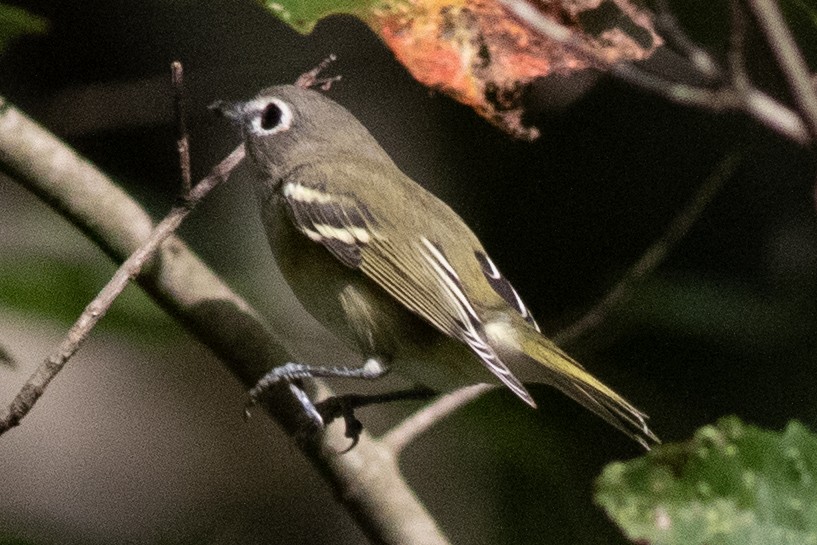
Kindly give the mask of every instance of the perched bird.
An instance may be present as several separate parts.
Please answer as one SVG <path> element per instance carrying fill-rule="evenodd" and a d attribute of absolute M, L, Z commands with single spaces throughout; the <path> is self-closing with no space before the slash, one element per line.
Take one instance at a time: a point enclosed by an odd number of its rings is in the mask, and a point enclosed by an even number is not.
<path fill-rule="evenodd" d="M 646 415 L 594 377 L 544 335 L 517 292 L 499 270 L 472 231 L 452 209 L 401 172 L 363 125 L 346 109 L 316 91 L 287 85 L 268 88 L 248 102 L 222 103 L 213 106 L 241 127 L 247 153 L 257 172 L 255 187 L 263 223 L 277 264 L 303 306 L 328 329 L 357 348 L 366 362 L 356 366 L 318 367 L 293 362 L 271 370 L 253 391 L 257 395 L 276 381 L 329 376 L 377 378 L 390 369 L 424 386 L 440 392 L 475 383 L 502 383 L 532 408 L 537 406 L 521 380 L 549 383 L 644 446 L 658 439 L 647 426 Z M 303 399 L 304 408 L 315 413 L 307 398 Z"/>

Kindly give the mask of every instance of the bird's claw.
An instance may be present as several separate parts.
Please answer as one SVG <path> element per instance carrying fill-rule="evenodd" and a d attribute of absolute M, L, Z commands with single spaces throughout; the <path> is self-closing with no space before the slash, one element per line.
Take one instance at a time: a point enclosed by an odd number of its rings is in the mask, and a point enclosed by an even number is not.
<path fill-rule="evenodd" d="M 352 440 L 351 445 L 345 449 L 339 452 L 339 454 L 345 454 L 352 450 L 358 443 L 363 430 L 363 425 L 359 419 L 354 415 L 355 404 L 348 396 L 335 396 L 327 399 L 317 404 L 317 408 L 324 421 L 327 425 L 338 418 L 343 418 L 345 426 L 344 436 Z"/>
<path fill-rule="evenodd" d="M 352 443 L 345 450 L 341 451 L 341 455 L 347 453 L 353 449 L 358 443 L 363 430 L 363 425 L 359 419 L 354 415 L 354 409 L 351 405 L 345 404 L 343 415 L 345 426 L 345 437 L 351 439 Z"/>

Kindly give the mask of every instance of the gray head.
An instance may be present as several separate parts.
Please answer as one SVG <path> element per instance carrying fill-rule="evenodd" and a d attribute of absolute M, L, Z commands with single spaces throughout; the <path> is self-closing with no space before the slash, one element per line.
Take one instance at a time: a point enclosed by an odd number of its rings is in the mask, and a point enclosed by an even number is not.
<path fill-rule="evenodd" d="M 298 165 L 336 156 L 362 155 L 377 160 L 389 159 L 376 141 L 351 113 L 319 92 L 290 85 L 269 87 L 249 101 L 233 103 L 217 103 L 212 106 L 241 127 L 248 155 L 265 174 L 281 178 Z"/>

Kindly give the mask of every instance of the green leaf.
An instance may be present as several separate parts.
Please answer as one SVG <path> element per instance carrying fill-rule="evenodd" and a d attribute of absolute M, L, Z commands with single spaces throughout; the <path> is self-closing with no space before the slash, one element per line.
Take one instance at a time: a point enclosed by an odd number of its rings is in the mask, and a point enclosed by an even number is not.
<path fill-rule="evenodd" d="M 382 0 L 262 0 L 263 5 L 277 17 L 288 24 L 297 31 L 305 34 L 310 32 L 321 18 L 336 14 L 347 14 L 356 16 L 364 20 L 368 20 L 368 13 L 381 4 Z"/>
<path fill-rule="evenodd" d="M 607 466 L 597 481 L 596 501 L 633 541 L 661 545 L 817 545 L 817 437 L 798 422 L 792 421 L 782 433 L 763 430 L 743 423 L 736 417 L 726 417 L 713 426 L 702 427 L 689 442 L 662 446 L 641 458 L 624 463 L 614 463 Z"/>
<path fill-rule="evenodd" d="M 45 32 L 48 26 L 47 21 L 40 17 L 33 15 L 22 9 L 4 4 L 0 4 L 0 53 L 8 46 L 11 41 L 24 34 L 36 34 Z"/>
<path fill-rule="evenodd" d="M 67 325 L 72 324 L 87 305 L 111 277 L 111 265 L 98 269 L 84 264 L 42 256 L 19 256 L 12 260 L 0 262 L 0 306 L 16 309 L 34 315 L 58 320 Z M 131 285 L 122 293 L 100 323 L 102 329 L 110 328 L 129 335 L 133 338 L 146 339 L 157 342 L 172 342 L 178 340 L 182 330 L 140 290 Z"/>

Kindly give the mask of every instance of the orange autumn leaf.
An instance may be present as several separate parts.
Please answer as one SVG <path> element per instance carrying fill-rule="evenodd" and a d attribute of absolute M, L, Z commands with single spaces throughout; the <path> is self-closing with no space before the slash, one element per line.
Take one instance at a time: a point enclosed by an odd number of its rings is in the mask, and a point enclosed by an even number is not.
<path fill-rule="evenodd" d="M 445 93 L 468 106 L 497 126 L 518 138 L 533 139 L 539 135 L 537 130 L 522 123 L 522 96 L 528 84 L 534 79 L 554 75 L 566 75 L 591 67 L 586 56 L 578 56 L 559 44 L 544 37 L 512 16 L 500 0 L 389 0 L 383 2 L 336 0 L 344 6 L 334 4 L 335 12 L 351 13 L 363 19 L 381 38 L 416 79 L 428 87 Z M 539 12 L 571 30 L 587 49 L 593 52 L 593 68 L 602 69 L 615 63 L 647 58 L 661 42 L 653 29 L 649 14 L 629 0 L 538 0 L 531 3 Z M 326 12 L 326 2 L 305 2 L 315 8 L 319 5 Z"/>

